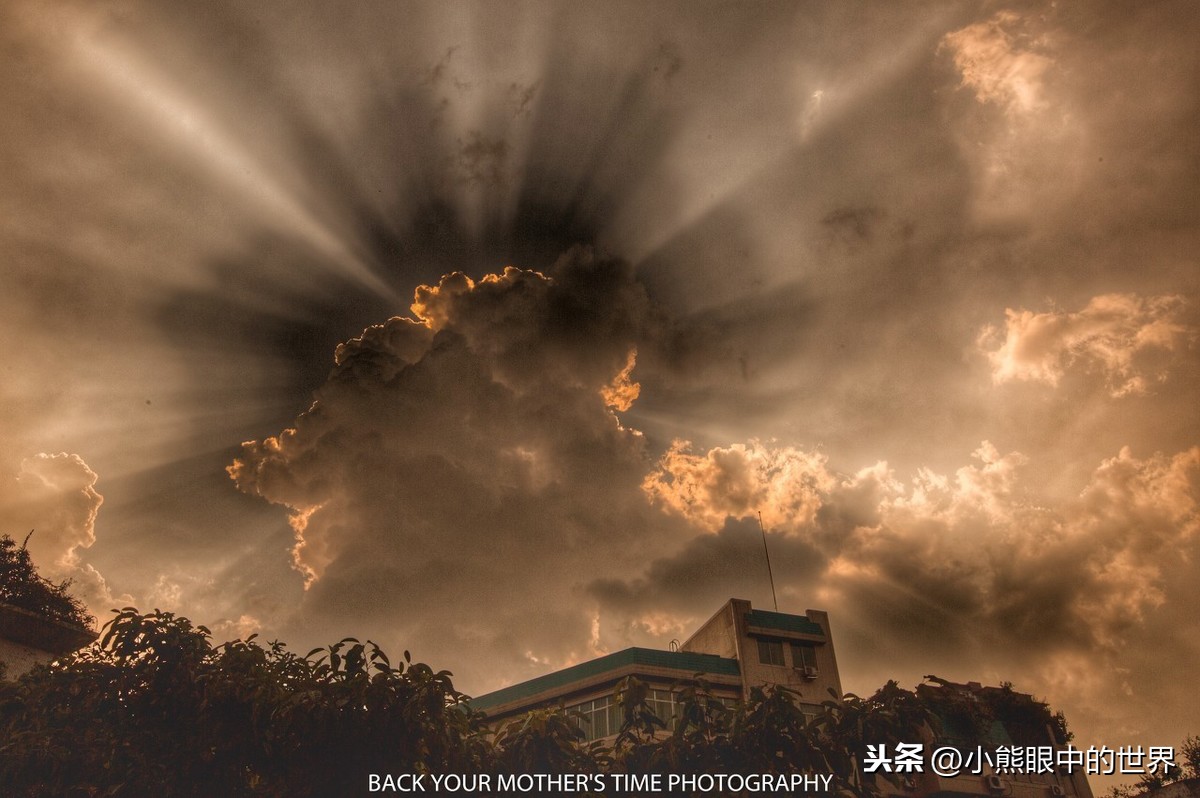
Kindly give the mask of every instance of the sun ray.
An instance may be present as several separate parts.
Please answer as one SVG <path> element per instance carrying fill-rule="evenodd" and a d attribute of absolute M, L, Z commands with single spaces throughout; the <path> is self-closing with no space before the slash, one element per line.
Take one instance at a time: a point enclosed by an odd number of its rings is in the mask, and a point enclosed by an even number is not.
<path fill-rule="evenodd" d="M 355 252 L 355 247 L 340 236 L 312 212 L 243 147 L 208 112 L 204 104 L 193 100 L 186 91 L 145 60 L 128 44 L 100 37 L 81 29 L 74 37 L 75 52 L 85 68 L 103 80 L 114 100 L 139 113 L 156 130 L 160 141 L 192 157 L 207 176 L 216 177 L 241 196 L 244 202 L 282 231 L 304 241 L 327 259 L 326 263 L 348 278 L 379 296 L 398 301 L 400 296 Z"/>
<path fill-rule="evenodd" d="M 867 59 L 856 62 L 853 74 L 832 75 L 822 81 L 802 75 L 783 82 L 782 92 L 791 92 L 791 104 L 796 108 L 794 129 L 787 135 L 774 139 L 772 147 L 746 151 L 725 170 L 710 162 L 702 169 L 683 167 L 702 182 L 703 190 L 685 192 L 687 200 L 674 219 L 666 220 L 638 236 L 629 255 L 636 263 L 651 260 L 692 229 L 700 225 L 722 205 L 749 205 L 747 198 L 762 184 L 771 180 L 784 165 L 807 151 L 824 136 L 838 136 L 838 125 L 849 114 L 893 83 L 901 80 L 928 58 L 942 33 L 948 12 L 943 9 L 905 33 L 904 37 L 872 52 Z M 796 72 L 819 72 L 819 67 L 803 70 L 797 65 Z"/>

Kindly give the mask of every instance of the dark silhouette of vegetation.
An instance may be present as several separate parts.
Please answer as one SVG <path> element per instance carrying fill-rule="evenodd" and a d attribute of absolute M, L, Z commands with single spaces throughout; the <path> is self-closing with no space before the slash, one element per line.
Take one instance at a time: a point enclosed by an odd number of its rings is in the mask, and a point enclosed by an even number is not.
<path fill-rule="evenodd" d="M 919 685 L 916 691 L 923 704 L 933 711 L 937 717 L 944 738 L 961 737 L 963 742 L 971 745 L 988 740 L 994 724 L 1001 723 L 1007 736 L 1018 746 L 1064 745 L 1074 739 L 1061 712 L 1052 713 L 1047 704 L 1014 690 L 1011 683 L 1006 682 L 997 687 L 957 684 L 929 674 L 925 684 Z"/>
<path fill-rule="evenodd" d="M 1107 794 L 1107 798 L 1132 798 L 1181 781 L 1200 779 L 1200 736 L 1193 735 L 1188 737 L 1176 749 L 1175 766 L 1167 769 L 1145 774 L 1132 784 L 1112 788 Z"/>
<path fill-rule="evenodd" d="M 858 778 L 857 765 L 867 744 L 918 740 L 938 722 L 925 699 L 890 682 L 870 697 L 830 696 L 818 716 L 805 718 L 794 692 L 782 687 L 757 688 L 744 703 L 731 708 L 713 696 L 702 678 L 677 689 L 678 716 L 672 729 L 649 708 L 647 686 L 633 678 L 621 682 L 615 695 L 625 721 L 612 743 L 586 741 L 577 718 L 563 711 L 537 710 L 494 729 L 453 686 L 450 673 L 412 662 L 407 652 L 394 664 L 376 644 L 349 639 L 301 656 L 277 642 L 262 644 L 253 637 L 213 646 L 208 630 L 170 612 L 118 612 L 93 646 L 0 686 L 0 782 L 11 796 L 336 796 L 367 794 L 368 774 L 499 774 L 806 773 L 833 774 L 836 793 L 865 797 L 879 793 L 879 781 Z"/>
<path fill-rule="evenodd" d="M 407 660 L 393 664 L 377 646 L 348 639 L 301 657 L 277 642 L 262 646 L 254 638 L 212 646 L 208 630 L 181 617 L 158 611 L 144 615 L 127 608 L 109 622 L 97 644 L 0 687 L 0 781 L 12 796 L 107 795 L 333 796 L 364 793 L 365 773 L 472 772 L 491 766 L 491 749 L 483 733 L 482 717 L 466 710 L 447 673 Z"/>
<path fill-rule="evenodd" d="M 29 611 L 50 619 L 81 628 L 91 628 L 96 619 L 86 611 L 83 604 L 68 592 L 72 583 L 69 579 L 57 584 L 40 576 L 32 562 L 24 542 L 19 548 L 10 536 L 4 534 L 0 539 L 0 602 Z"/>

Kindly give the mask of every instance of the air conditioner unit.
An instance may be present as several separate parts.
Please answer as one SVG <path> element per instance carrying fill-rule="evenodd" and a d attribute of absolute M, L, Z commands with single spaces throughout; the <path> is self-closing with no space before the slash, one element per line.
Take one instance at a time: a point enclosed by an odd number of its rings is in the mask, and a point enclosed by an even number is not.
<path fill-rule="evenodd" d="M 1049 788 L 1049 794 L 1055 798 L 1063 798 L 1066 794 L 1062 787 L 1058 785 L 1051 785 Z"/>
<path fill-rule="evenodd" d="M 994 774 L 990 774 L 984 777 L 984 784 L 989 791 L 997 793 L 1003 793 L 1006 789 L 1006 785 L 1004 781 L 999 775 Z"/>
<path fill-rule="evenodd" d="M 818 675 L 818 669 L 814 666 L 804 666 L 795 668 L 805 679 L 816 679 Z"/>
<path fill-rule="evenodd" d="M 913 791 L 916 789 L 916 782 L 914 778 L 910 776 L 907 776 L 902 779 L 901 783 L 904 790 Z"/>

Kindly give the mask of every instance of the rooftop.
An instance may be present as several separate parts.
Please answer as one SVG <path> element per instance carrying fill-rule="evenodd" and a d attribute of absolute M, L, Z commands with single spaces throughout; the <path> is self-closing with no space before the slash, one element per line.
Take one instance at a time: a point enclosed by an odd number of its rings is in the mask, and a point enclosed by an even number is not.
<path fill-rule="evenodd" d="M 677 672 L 677 678 L 689 678 L 700 675 L 740 677 L 738 660 L 708 654 L 679 651 L 666 651 L 634 647 L 600 657 L 474 698 L 470 702 L 472 708 L 486 711 L 563 687 L 619 671 L 642 668 L 650 668 Z"/>
<path fill-rule="evenodd" d="M 824 636 L 824 631 L 820 626 L 803 615 L 797 615 L 753 609 L 747 613 L 746 620 L 748 626 L 753 627 L 818 636 Z"/>
<path fill-rule="evenodd" d="M 65 654 L 89 644 L 97 638 L 97 634 L 89 629 L 71 625 L 7 603 L 0 603 L 0 638 L 36 648 L 57 655 Z"/>

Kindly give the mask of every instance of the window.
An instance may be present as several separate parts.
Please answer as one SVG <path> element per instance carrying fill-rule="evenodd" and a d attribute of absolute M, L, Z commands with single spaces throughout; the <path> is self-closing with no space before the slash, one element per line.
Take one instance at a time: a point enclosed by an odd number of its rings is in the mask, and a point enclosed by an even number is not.
<path fill-rule="evenodd" d="M 815 646 L 805 643 L 793 642 L 791 645 L 793 666 L 796 668 L 816 668 Z"/>
<path fill-rule="evenodd" d="M 619 716 L 619 709 L 610 698 L 605 697 L 566 707 L 567 712 L 576 712 L 583 717 L 576 717 L 580 727 L 589 741 L 599 739 L 619 732 L 621 723 Z"/>
<path fill-rule="evenodd" d="M 653 712 L 666 724 L 665 729 L 674 730 L 677 724 L 675 695 L 670 690 L 652 689 L 647 699 L 647 703 Z"/>
<path fill-rule="evenodd" d="M 603 697 L 564 707 L 568 713 L 579 713 L 574 717 L 588 741 L 595 740 L 618 734 L 623 724 L 623 712 L 612 697 Z M 664 721 L 668 730 L 673 730 L 676 723 L 674 716 L 676 708 L 675 698 L 671 690 L 651 689 L 647 697 L 647 703 L 652 711 Z"/>
<path fill-rule="evenodd" d="M 624 720 L 622 711 L 613 698 L 607 696 L 564 707 L 568 713 L 578 713 L 571 716 L 574 721 L 584 733 L 587 742 L 615 735 L 620 732 Z M 680 704 L 673 690 L 666 689 L 650 689 L 647 696 L 647 705 L 665 724 L 665 730 L 674 731 L 679 721 L 678 715 Z M 721 697 L 716 698 L 730 710 L 735 710 L 738 703 L 736 699 Z"/>
<path fill-rule="evenodd" d="M 764 639 L 760 638 L 758 641 L 759 659 L 762 664 L 781 666 L 785 665 L 782 641 Z"/>

